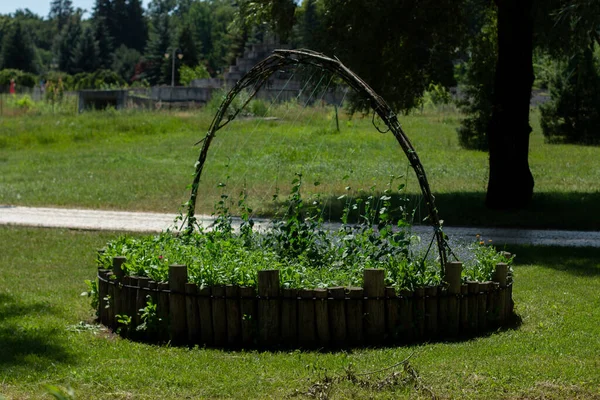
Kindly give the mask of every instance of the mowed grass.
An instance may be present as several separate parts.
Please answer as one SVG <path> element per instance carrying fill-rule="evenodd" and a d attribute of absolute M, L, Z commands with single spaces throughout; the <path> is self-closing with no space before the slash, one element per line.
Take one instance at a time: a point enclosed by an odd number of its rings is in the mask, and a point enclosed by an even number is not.
<path fill-rule="evenodd" d="M 189 197 L 189 185 L 200 148 L 192 146 L 204 137 L 214 113 L 209 110 L 181 113 L 171 112 L 131 111 L 113 112 L 93 112 L 76 115 L 24 115 L 0 119 L 0 204 L 153 211 L 175 213 Z M 235 200 L 245 186 L 252 207 L 258 215 L 272 215 L 277 207 L 270 202 L 274 194 L 286 195 L 295 173 L 303 173 L 306 193 L 319 193 L 327 205 L 324 211 L 326 217 L 339 218 L 342 201 L 337 200 L 342 194 L 361 195 L 361 191 L 381 193 L 392 175 L 403 176 L 391 188 L 405 182 L 412 206 L 418 207 L 417 222 L 427 215 L 417 183 L 403 153 L 391 133 L 381 134 L 373 127 L 371 116 L 349 116 L 340 111 L 340 133 L 335 128 L 334 110 L 330 107 L 303 107 L 283 104 L 268 112 L 278 120 L 244 118 L 236 119 L 219 132 L 211 147 L 201 186 L 198 209 L 209 214 L 223 193 Z M 531 137 L 530 165 L 536 181 L 534 201 L 528 210 L 498 212 L 485 209 L 484 202 L 488 170 L 487 153 L 460 149 L 455 131 L 461 116 L 452 112 L 425 111 L 399 117 L 403 127 L 416 148 L 427 173 L 442 219 L 449 225 L 511 226 L 594 230 L 600 227 L 600 147 L 546 144 L 540 131 L 537 111 L 532 113 L 533 133 Z M 227 182 L 227 189 L 218 188 L 218 182 Z"/>
<path fill-rule="evenodd" d="M 431 392 L 440 398 L 491 399 L 543 398 L 548 399 L 600 399 L 600 250 L 587 248 L 568 249 L 560 248 L 509 247 L 516 255 L 514 299 L 523 324 L 518 327 L 468 341 L 326 353 L 309 351 L 230 351 L 196 348 L 176 348 L 129 342 L 100 329 L 93 322 L 87 298 L 79 296 L 85 288 L 83 280 L 95 276 L 94 251 L 116 234 L 65 230 L 0 227 L 0 394 L 9 399 L 47 399 L 45 384 L 72 388 L 80 399 L 283 398 L 308 398 L 306 394 L 318 395 L 323 388 L 331 399 L 370 398 L 376 399 L 431 398 Z M 343 379 L 335 384 L 326 379 L 345 375 L 349 367 L 357 374 L 384 369 L 412 355 L 408 363 L 418 373 L 420 390 L 410 385 L 385 385 L 380 389 L 358 385 Z M 397 367 L 360 378 L 375 382 L 392 378 L 394 373 L 402 374 L 402 367 Z"/>

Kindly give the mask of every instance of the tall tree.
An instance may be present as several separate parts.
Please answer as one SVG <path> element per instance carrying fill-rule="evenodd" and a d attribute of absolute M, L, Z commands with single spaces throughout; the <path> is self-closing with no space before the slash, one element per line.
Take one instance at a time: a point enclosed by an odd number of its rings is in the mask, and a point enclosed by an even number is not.
<path fill-rule="evenodd" d="M 463 1 L 457 0 L 405 0 L 394 2 L 387 0 L 374 0 L 367 2 L 360 0 L 324 0 L 326 32 L 323 50 L 329 54 L 334 54 L 341 59 L 392 105 L 396 109 L 405 112 L 419 105 L 419 100 L 427 86 L 432 82 L 448 85 L 454 84 L 452 60 L 457 56 L 456 50 L 460 46 L 465 24 Z"/>
<path fill-rule="evenodd" d="M 299 22 L 300 26 L 300 37 L 301 45 L 306 48 L 317 51 L 320 51 L 322 47 L 322 39 L 327 35 L 323 30 L 322 15 L 318 9 L 316 0 L 305 0 L 302 5 L 302 16 Z"/>
<path fill-rule="evenodd" d="M 237 9 L 234 23 L 238 29 L 246 32 L 255 27 L 259 27 L 266 23 L 269 24 L 272 33 L 276 35 L 282 43 L 288 43 L 295 21 L 294 16 L 295 14 L 296 4 L 294 0 L 239 0 L 237 3 Z"/>
<path fill-rule="evenodd" d="M 145 54 L 147 62 L 147 67 L 144 78 L 148 80 L 151 84 L 164 84 L 170 82 L 171 64 L 165 58 L 165 53 L 170 51 L 171 45 L 171 36 L 169 18 L 168 13 L 159 16 L 155 16 L 155 20 L 151 27 L 150 37 Z"/>
<path fill-rule="evenodd" d="M 148 38 L 148 29 L 144 15 L 141 0 L 128 0 L 126 4 L 127 22 L 127 30 L 123 44 L 126 46 L 139 52 L 143 51 L 146 45 Z"/>
<path fill-rule="evenodd" d="M 126 4 L 126 0 L 112 0 L 112 5 L 113 31 L 111 32 L 114 42 L 115 47 L 118 47 L 126 42 L 130 26 L 129 25 Z"/>
<path fill-rule="evenodd" d="M 0 55 L 1 65 L 0 69 L 16 69 L 28 72 L 35 72 L 35 51 L 28 34 L 23 30 L 20 21 L 14 21 L 11 28 L 4 37 L 2 45 L 2 49 Z"/>
<path fill-rule="evenodd" d="M 94 32 L 94 39 L 97 43 L 98 49 L 98 59 L 100 68 L 109 70 L 113 62 L 114 54 L 114 45 L 112 36 L 110 34 L 110 26 L 104 17 L 98 16 L 93 20 Z"/>
<path fill-rule="evenodd" d="M 56 21 L 57 26 L 59 33 L 66 26 L 74 12 L 71 0 L 52 0 L 50 4 L 49 18 Z"/>
<path fill-rule="evenodd" d="M 116 39 L 114 35 L 116 30 L 115 23 L 116 25 L 116 19 L 114 14 L 113 5 L 111 0 L 96 0 L 95 3 L 92 15 L 92 19 L 97 26 L 102 24 L 102 31 L 106 30 L 107 36 L 111 38 L 111 43 L 114 49 Z M 96 40 L 100 40 L 98 36 Z"/>
<path fill-rule="evenodd" d="M 99 52 L 98 43 L 95 39 L 93 30 L 88 26 L 83 32 L 73 52 L 73 68 L 75 72 L 93 72 L 100 68 Z"/>
<path fill-rule="evenodd" d="M 199 49 L 200 47 L 196 39 L 193 31 L 191 27 L 188 23 L 184 23 L 179 33 L 177 43 L 178 41 L 178 47 L 183 55 L 182 64 L 194 67 L 199 64 L 200 60 L 200 54 Z"/>
<path fill-rule="evenodd" d="M 81 19 L 80 21 L 79 15 L 71 18 L 69 22 L 63 30 L 63 33 L 57 38 L 56 51 L 59 70 L 72 74 L 78 72 L 74 62 L 75 49 L 77 48 L 82 32 Z"/>
<path fill-rule="evenodd" d="M 532 199 L 534 182 L 529 166 L 528 156 L 531 128 L 529 122 L 529 112 L 531 92 L 534 79 L 533 68 L 533 0 L 496 0 L 498 12 L 498 56 L 496 70 L 491 120 L 487 132 L 489 148 L 489 176 L 486 203 L 488 207 L 501 209 L 526 207 Z"/>

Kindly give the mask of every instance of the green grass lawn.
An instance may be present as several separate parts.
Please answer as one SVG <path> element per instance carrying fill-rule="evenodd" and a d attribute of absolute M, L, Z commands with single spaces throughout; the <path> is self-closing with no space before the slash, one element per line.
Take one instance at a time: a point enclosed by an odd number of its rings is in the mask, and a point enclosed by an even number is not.
<path fill-rule="evenodd" d="M 116 234 L 65 230 L 0 227 L 0 394 L 9 399 L 47 398 L 45 385 L 72 387 L 78 399 L 288 398 L 295 395 L 301 399 L 310 393 L 316 396 L 324 389 L 332 399 L 366 398 L 383 399 L 408 398 L 431 398 L 431 391 L 440 398 L 489 398 L 600 399 L 600 249 L 509 247 L 516 255 L 514 298 L 522 323 L 518 328 L 494 333 L 486 337 L 455 343 L 432 343 L 407 347 L 372 349 L 328 353 L 295 351 L 265 352 L 163 347 L 131 342 L 112 335 L 92 324 L 92 314 L 87 299 L 78 295 L 86 289 L 83 281 L 95 275 L 95 250 Z M 382 389 L 334 378 L 346 375 L 348 367 L 356 374 L 379 370 L 399 362 L 412 354 L 409 364 L 418 374 L 418 389 L 392 380 L 404 377 L 401 366 L 359 378 L 373 382 L 384 382 Z"/>
<path fill-rule="evenodd" d="M 80 115 L 53 114 L 9 116 L 0 119 L 0 204 L 153 211 L 174 213 L 189 196 L 188 188 L 199 148 L 192 145 L 204 136 L 213 114 L 209 110 L 189 113 L 134 111 L 116 112 L 86 112 Z M 326 207 L 326 217 L 339 218 L 339 196 L 346 193 L 346 186 L 354 196 L 375 186 L 375 192 L 383 191 L 391 175 L 408 175 L 406 192 L 413 197 L 412 205 L 419 205 L 417 219 L 425 217 L 425 207 L 418 202 L 419 189 L 404 155 L 391 134 L 379 134 L 372 125 L 370 117 L 340 115 L 340 132 L 336 132 L 333 109 L 320 107 L 301 109 L 284 105 L 268 112 L 279 120 L 240 119 L 234 121 L 218 133 L 212 145 L 202 182 L 198 208 L 201 212 L 210 213 L 223 190 L 217 187 L 218 182 L 228 182 L 226 193 L 235 200 L 245 184 L 251 205 L 257 214 L 271 215 L 276 211 L 270 200 L 275 193 L 285 195 L 296 172 L 303 172 L 306 192 L 318 192 L 332 207 Z M 448 225 L 519 226 L 541 228 L 598 229 L 599 223 L 595 216 L 600 215 L 600 147 L 546 144 L 541 133 L 536 112 L 532 114 L 533 133 L 531 138 L 530 165 L 536 181 L 534 200 L 529 210 L 498 212 L 488 211 L 483 205 L 487 181 L 487 153 L 463 150 L 459 147 L 456 132 L 460 115 L 450 112 L 427 111 L 400 118 L 406 133 L 413 142 L 425 167 L 442 217 Z"/>

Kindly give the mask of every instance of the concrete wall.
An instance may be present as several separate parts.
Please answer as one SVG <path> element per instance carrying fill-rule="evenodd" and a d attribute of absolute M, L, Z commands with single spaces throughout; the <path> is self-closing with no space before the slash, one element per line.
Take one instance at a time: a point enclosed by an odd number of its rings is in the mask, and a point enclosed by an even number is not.
<path fill-rule="evenodd" d="M 80 113 L 87 109 L 104 109 L 108 107 L 114 107 L 117 109 L 122 109 L 126 107 L 128 94 L 126 90 L 82 90 L 78 92 L 79 97 L 78 108 Z"/>

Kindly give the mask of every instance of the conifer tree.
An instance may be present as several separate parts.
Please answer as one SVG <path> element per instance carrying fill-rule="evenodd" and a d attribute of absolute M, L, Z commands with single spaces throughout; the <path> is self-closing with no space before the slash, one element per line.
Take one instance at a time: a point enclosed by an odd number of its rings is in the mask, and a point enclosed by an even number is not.
<path fill-rule="evenodd" d="M 127 28 L 127 34 L 124 38 L 124 45 L 139 52 L 143 51 L 146 45 L 148 38 L 148 30 L 145 18 L 143 12 L 142 4 L 140 0 L 128 0 L 126 4 Z"/>
<path fill-rule="evenodd" d="M 178 38 L 178 47 L 183 55 L 182 64 L 187 65 L 191 67 L 195 67 L 200 61 L 200 57 L 199 46 L 190 25 L 185 23 L 179 33 Z"/>
<path fill-rule="evenodd" d="M 98 17 L 94 22 L 94 38 L 98 46 L 98 59 L 100 68 L 105 69 L 110 69 L 113 62 L 114 54 L 114 50 L 113 39 L 110 35 L 109 25 L 104 17 Z"/>
<path fill-rule="evenodd" d="M 127 13 L 125 0 L 111 0 L 112 8 L 113 30 L 110 35 L 113 37 L 115 49 L 117 48 L 122 44 L 124 44 L 127 40 L 128 33 L 130 28 Z"/>
<path fill-rule="evenodd" d="M 171 70 L 170 66 L 171 60 L 165 60 L 165 53 L 170 51 L 171 42 L 169 18 L 167 13 L 155 16 L 155 21 L 152 26 L 149 40 L 146 51 L 147 67 L 144 78 L 148 80 L 151 84 L 164 84 L 170 82 L 170 76 Z"/>
<path fill-rule="evenodd" d="M 71 0 L 51 0 L 50 6 L 49 19 L 57 21 L 56 22 L 59 33 L 68 23 L 70 18 L 74 12 Z"/>
<path fill-rule="evenodd" d="M 14 21 L 12 27 L 3 38 L 2 49 L 0 55 L 1 65 L 0 69 L 16 69 L 28 72 L 35 72 L 35 51 L 28 34 L 23 30 L 20 21 Z"/>
<path fill-rule="evenodd" d="M 79 18 L 71 18 L 71 19 L 64 29 L 62 34 L 57 38 L 56 53 L 57 53 L 58 65 L 59 70 L 72 74 L 72 73 L 76 73 L 76 67 L 74 63 L 74 59 L 75 49 L 77 48 L 82 32 L 81 22 Z"/>
<path fill-rule="evenodd" d="M 98 44 L 94 37 L 94 33 L 91 28 L 87 27 L 84 31 L 73 52 L 73 67 L 76 72 L 93 72 L 100 68 L 99 53 Z"/>

